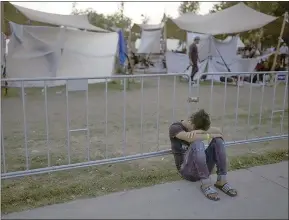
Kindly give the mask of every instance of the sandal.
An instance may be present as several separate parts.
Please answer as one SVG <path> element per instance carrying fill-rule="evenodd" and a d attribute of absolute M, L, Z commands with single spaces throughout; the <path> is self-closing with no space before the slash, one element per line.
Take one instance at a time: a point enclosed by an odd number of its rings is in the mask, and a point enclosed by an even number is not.
<path fill-rule="evenodd" d="M 220 200 L 219 195 L 218 197 L 218 192 L 211 186 L 205 187 L 201 186 L 201 190 L 206 197 L 211 200 L 216 201 Z M 215 194 L 214 195 L 214 196 L 211 195 Z"/>
<path fill-rule="evenodd" d="M 215 187 L 219 189 L 226 194 L 232 197 L 238 196 L 237 195 L 237 191 L 230 186 L 229 183 L 226 183 L 223 185 L 214 184 Z"/>

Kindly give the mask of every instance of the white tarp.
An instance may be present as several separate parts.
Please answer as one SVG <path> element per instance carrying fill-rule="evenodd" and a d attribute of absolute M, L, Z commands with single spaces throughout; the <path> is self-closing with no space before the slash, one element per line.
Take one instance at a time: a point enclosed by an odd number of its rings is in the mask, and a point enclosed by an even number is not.
<path fill-rule="evenodd" d="M 189 48 L 189 47 L 193 41 L 196 36 L 200 36 L 200 41 L 198 45 L 199 60 L 201 62 L 209 57 L 213 57 L 220 58 L 220 62 L 222 62 L 221 56 L 222 54 L 222 58 L 227 62 L 225 63 L 230 63 L 232 59 L 236 56 L 237 56 L 237 42 L 238 38 L 237 36 L 232 38 L 231 41 L 226 42 L 222 42 L 214 38 L 213 36 L 209 35 L 193 33 L 187 33 L 187 52 Z"/>
<path fill-rule="evenodd" d="M 245 45 L 242 41 L 238 35 L 237 46 L 239 48 L 244 48 L 245 46 Z M 228 36 L 221 42 L 227 42 L 231 41 L 232 37 L 233 36 Z"/>
<path fill-rule="evenodd" d="M 166 42 L 167 47 L 166 45 L 166 47 L 167 51 L 176 50 L 180 48 L 179 44 L 179 40 L 175 39 L 167 39 Z"/>
<path fill-rule="evenodd" d="M 159 23 L 161 24 L 136 24 L 143 30 L 158 30 L 163 28 L 164 27 L 164 23 Z"/>
<path fill-rule="evenodd" d="M 189 58 L 186 54 L 171 52 L 172 51 L 167 51 L 165 57 L 166 55 L 166 61 L 167 69 L 168 73 L 185 73 L 187 68 L 188 67 L 190 62 L 189 63 Z"/>
<path fill-rule="evenodd" d="M 144 54 L 148 54 L 153 53 L 151 54 L 158 53 L 156 54 L 160 53 L 161 49 L 160 38 L 161 40 L 161 29 L 157 30 L 150 31 L 142 30 L 141 38 L 139 47 L 137 52 L 140 53 Z"/>
<path fill-rule="evenodd" d="M 135 32 L 136 33 L 141 33 L 142 30 L 150 31 L 154 30 L 158 30 L 163 29 L 164 25 L 164 23 L 159 23 L 161 24 L 134 24 L 131 29 L 131 31 Z"/>
<path fill-rule="evenodd" d="M 179 44 L 179 40 L 175 39 L 167 39 L 166 44 L 167 42 L 167 48 L 166 46 L 167 51 L 169 51 L 176 50 L 180 48 Z M 142 40 L 138 38 L 135 42 L 135 48 L 138 49 L 140 45 L 141 41 Z"/>
<path fill-rule="evenodd" d="M 238 36 L 232 37 L 230 41 L 226 42 L 219 41 L 212 36 L 208 35 L 192 33 L 187 33 L 187 45 L 191 45 L 190 44 L 196 36 L 200 36 L 200 42 L 198 45 L 199 57 L 199 61 L 198 65 L 199 69 L 198 73 L 195 76 L 197 80 L 203 73 L 232 72 L 253 72 L 258 62 L 261 58 L 259 57 L 251 59 L 243 59 L 237 56 L 237 46 Z M 186 73 L 190 75 L 191 71 L 191 68 L 187 69 L 189 65 L 189 58 L 187 54 L 183 54 L 168 52 L 166 54 L 167 65 L 168 73 Z M 212 79 L 216 81 L 220 81 L 220 76 L 214 75 L 208 75 L 206 79 Z"/>
<path fill-rule="evenodd" d="M 108 32 L 108 31 L 98 27 L 96 27 L 90 24 L 88 20 L 87 15 L 64 15 L 49 13 L 34 10 L 19 6 L 15 4 L 12 5 L 29 19 L 31 20 L 49 24 L 60 26 L 71 27 L 100 32 Z"/>
<path fill-rule="evenodd" d="M 260 28 L 273 21 L 278 18 L 272 16 L 261 13 L 247 6 L 243 2 L 231 7 L 218 12 L 205 15 L 198 15 L 191 13 L 187 13 L 182 15 L 176 19 L 172 19 L 175 24 L 181 29 L 188 31 L 208 34 L 213 35 L 234 33 L 238 33 L 256 29 Z"/>
<path fill-rule="evenodd" d="M 113 72 L 115 57 L 117 49 L 118 37 L 117 33 L 101 33 L 78 31 L 55 27 L 23 26 L 10 22 L 12 33 L 8 47 L 9 52 L 7 56 L 7 78 L 28 78 L 51 77 L 73 77 L 110 76 Z M 43 82 L 31 82 L 26 86 L 43 86 Z M 49 83 L 49 86 L 53 86 L 66 83 L 53 81 Z M 96 80 L 93 79 L 88 82 L 90 83 L 100 82 L 104 80 Z M 16 82 L 15 86 L 20 86 Z M 11 82 L 9 86 L 13 86 Z"/>

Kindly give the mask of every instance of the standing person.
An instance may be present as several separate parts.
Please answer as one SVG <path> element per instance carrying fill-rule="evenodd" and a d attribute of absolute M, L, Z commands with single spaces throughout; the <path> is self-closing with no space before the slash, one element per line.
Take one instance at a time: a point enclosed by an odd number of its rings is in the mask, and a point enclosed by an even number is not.
<path fill-rule="evenodd" d="M 199 44 L 200 38 L 199 36 L 196 36 L 194 39 L 193 43 L 190 45 L 189 50 L 189 55 L 190 63 L 192 67 L 191 74 L 191 81 L 193 82 L 195 74 L 197 73 L 199 69 L 198 68 L 198 58 L 199 60 L 198 53 L 198 49 L 197 44 Z"/>
<path fill-rule="evenodd" d="M 237 191 L 231 187 L 227 180 L 227 159 L 224 142 L 220 129 L 211 127 L 210 115 L 202 109 L 195 113 L 187 120 L 173 123 L 169 128 L 169 136 L 170 138 L 172 151 L 174 155 L 176 167 L 184 179 L 195 182 L 196 181 L 201 181 L 201 190 L 208 199 L 216 201 L 220 199 L 217 192 L 216 187 L 226 194 L 232 197 L 237 196 Z M 210 176 L 215 164 L 217 167 L 217 180 L 213 188 L 211 181 Z M 203 140 L 211 140 L 209 145 L 206 150 Z"/>
<path fill-rule="evenodd" d="M 280 64 L 283 68 L 285 66 L 286 58 L 287 57 L 289 52 L 288 49 L 288 45 L 287 47 L 286 43 L 283 43 L 283 44 L 280 49 Z"/>

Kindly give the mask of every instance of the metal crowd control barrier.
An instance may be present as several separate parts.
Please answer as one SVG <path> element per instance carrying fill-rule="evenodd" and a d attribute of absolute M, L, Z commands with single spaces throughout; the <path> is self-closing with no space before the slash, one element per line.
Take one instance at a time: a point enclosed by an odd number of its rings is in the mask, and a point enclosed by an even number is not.
<path fill-rule="evenodd" d="M 190 78 L 185 74 L 143 74 L 141 75 L 117 75 L 109 77 L 98 77 L 76 78 L 77 77 L 64 78 L 5 79 L 5 81 L 12 82 L 21 82 L 21 93 L 23 120 L 24 127 L 23 128 L 23 145 L 25 157 L 25 170 L 21 169 L 10 171 L 7 166 L 8 161 L 4 138 L 5 132 L 5 126 L 3 126 L 3 120 L 1 120 L 1 154 L 2 162 L 1 179 L 5 179 L 53 172 L 93 166 L 98 165 L 111 164 L 115 163 L 165 155 L 170 153 L 169 146 L 165 150 L 159 149 L 160 143 L 160 126 L 162 122 L 160 118 L 161 109 L 160 105 L 161 79 L 164 78 L 165 80 L 173 78 L 172 85 L 172 105 L 171 109 L 172 113 L 172 121 L 176 120 L 176 99 L 177 83 L 182 84 L 185 88 L 186 94 L 181 94 L 187 98 L 187 115 L 191 115 L 193 106 L 199 108 L 199 100 L 203 100 L 199 89 L 203 86 L 199 80 L 197 84 L 197 92 L 192 92 L 194 87 L 189 79 L 189 83 L 178 82 L 177 77 L 184 76 Z M 43 81 L 44 89 L 45 124 L 46 152 L 42 153 L 47 156 L 47 167 L 30 167 L 29 142 L 27 133 L 28 127 L 26 107 L 27 106 L 26 99 L 24 82 Z M 48 110 L 49 102 L 47 96 L 48 92 L 47 81 L 54 81 L 59 80 L 66 81 L 65 93 L 66 99 L 66 137 L 62 137 L 66 140 L 66 146 L 67 152 L 66 156 L 68 163 L 63 165 L 56 165 L 51 162 L 50 130 L 48 114 Z M 91 160 L 91 135 L 93 135 L 90 129 L 89 120 L 89 111 L 88 80 L 95 79 L 104 80 L 105 106 L 105 116 L 104 135 L 102 138 L 105 142 L 105 149 L 104 158 Z M 109 80 L 116 80 L 118 79 L 122 80 L 122 101 L 119 99 L 119 111 L 123 111 L 122 120 L 122 155 L 118 155 L 113 157 L 108 157 L 108 120 L 110 116 L 108 114 L 108 102 Z M 139 120 L 136 124 L 140 123 L 140 135 L 139 140 L 141 152 L 130 155 L 126 155 L 127 141 L 127 92 L 127 84 L 131 78 L 140 79 L 140 115 Z M 156 142 L 157 150 L 152 152 L 148 152 L 143 148 L 144 119 L 144 93 L 145 89 L 144 82 L 147 79 L 156 79 L 156 122 L 156 128 L 155 130 L 157 138 Z M 227 141 L 226 146 L 264 142 L 288 138 L 288 132 L 284 133 L 283 131 L 286 106 L 288 83 L 288 72 L 262 72 L 262 74 L 280 74 L 285 75 L 284 96 L 282 105 L 282 109 L 275 109 L 275 101 L 276 91 L 278 84 L 278 77 L 275 77 L 271 112 L 270 124 L 272 129 L 273 118 L 274 114 L 281 112 L 281 132 L 276 135 L 272 135 L 264 134 L 263 136 L 255 138 L 246 138 L 239 140 Z M 69 93 L 75 91 L 85 91 L 85 122 L 86 126 L 72 129 L 70 122 L 72 120 L 69 111 Z M 71 161 L 71 151 L 70 142 L 71 132 L 86 131 L 86 146 L 87 156 L 86 161 L 76 162 Z M 225 75 L 225 79 L 223 94 L 224 99 L 221 124 L 222 128 L 226 114 L 227 89 L 228 91 L 227 77 L 232 76 L 237 76 L 239 82 L 241 77 L 251 73 L 207 73 L 206 76 L 220 76 Z M 233 126 L 237 127 L 238 123 L 239 95 L 242 88 L 237 83 L 236 105 L 235 118 Z M 262 107 L 264 99 L 265 81 L 265 77 L 263 77 L 263 83 L 261 87 L 261 101 L 259 115 L 259 127 L 262 122 Z M 248 101 L 249 99 L 247 125 L 250 126 L 251 107 L 252 97 L 252 78 L 251 80 Z M 215 82 L 211 79 L 211 85 L 209 90 L 210 96 L 209 112 L 213 113 L 213 108 L 212 104 L 213 100 Z M 6 112 L 2 113 L 1 118 L 5 117 Z M 6 101 L 2 99 L 2 106 Z M 192 104 L 193 101 L 198 104 Z M 165 95 L 170 96 L 170 94 Z"/>

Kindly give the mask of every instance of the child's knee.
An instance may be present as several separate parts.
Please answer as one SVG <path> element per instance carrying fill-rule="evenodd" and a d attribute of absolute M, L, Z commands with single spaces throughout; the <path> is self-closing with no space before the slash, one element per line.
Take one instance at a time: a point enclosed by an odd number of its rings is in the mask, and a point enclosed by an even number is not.
<path fill-rule="evenodd" d="M 218 138 L 214 138 L 214 141 L 217 147 L 224 147 L 225 145 L 225 143 L 223 139 L 219 137 Z"/>
<path fill-rule="evenodd" d="M 203 142 L 204 141 L 198 140 L 194 141 L 193 143 L 191 143 L 190 147 L 195 151 L 205 151 L 205 146 Z"/>

